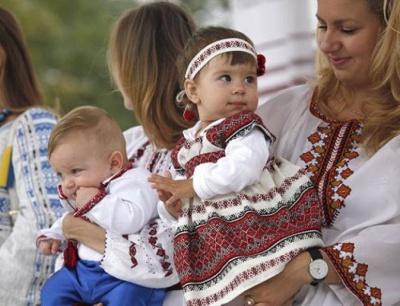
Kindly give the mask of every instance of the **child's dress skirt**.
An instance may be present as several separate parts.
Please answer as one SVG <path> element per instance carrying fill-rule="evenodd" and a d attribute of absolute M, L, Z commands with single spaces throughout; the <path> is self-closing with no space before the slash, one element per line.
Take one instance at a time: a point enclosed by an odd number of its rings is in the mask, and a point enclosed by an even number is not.
<path fill-rule="evenodd" d="M 174 242 L 174 261 L 181 280 L 187 306 L 221 305 L 227 303 L 247 290 L 279 273 L 289 261 L 301 252 L 309 248 L 323 245 L 321 233 L 322 212 L 316 191 L 303 169 L 277 156 L 268 163 L 264 169 L 259 183 L 247 187 L 241 192 L 218 196 L 206 201 L 194 198 L 182 209 Z M 189 142 L 181 142 L 172 157 L 176 167 L 185 160 L 196 163 L 192 158 L 198 158 L 199 145 L 207 152 L 224 150 L 214 144 L 225 143 L 217 140 L 211 129 L 206 134 L 201 141 L 195 140 L 192 147 Z M 213 154 L 217 159 L 224 154 Z M 245 119 L 244 125 L 249 126 L 249 121 Z M 215 129 L 222 129 L 218 124 Z M 252 122 L 250 126 L 258 126 Z"/>

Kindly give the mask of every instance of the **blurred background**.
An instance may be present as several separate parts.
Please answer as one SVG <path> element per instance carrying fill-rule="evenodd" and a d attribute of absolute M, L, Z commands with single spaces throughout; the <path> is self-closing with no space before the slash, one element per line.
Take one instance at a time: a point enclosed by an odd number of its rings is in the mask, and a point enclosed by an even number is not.
<path fill-rule="evenodd" d="M 113 24 L 123 11 L 150 0 L 2 0 L 0 5 L 12 11 L 20 21 L 26 36 L 32 57 L 46 103 L 51 106 L 58 106 L 62 114 L 77 106 L 91 104 L 105 109 L 119 122 L 123 130 L 135 124 L 134 115 L 123 108 L 122 98 L 112 85 L 107 71 L 106 58 L 107 39 Z M 232 27 L 245 33 L 254 41 L 257 51 L 267 56 L 267 74 L 259 80 L 260 96 L 260 103 L 264 102 L 274 92 L 285 87 L 302 83 L 313 74 L 315 18 L 315 0 L 182 0 L 170 2 L 182 3 L 189 8 L 199 26 L 216 25 Z"/>

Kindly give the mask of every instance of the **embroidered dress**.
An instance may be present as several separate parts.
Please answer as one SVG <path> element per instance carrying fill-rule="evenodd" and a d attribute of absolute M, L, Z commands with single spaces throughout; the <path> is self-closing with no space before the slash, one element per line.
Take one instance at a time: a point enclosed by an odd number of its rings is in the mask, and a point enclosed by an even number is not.
<path fill-rule="evenodd" d="M 300 252 L 310 247 L 322 245 L 321 232 L 322 212 L 315 189 L 303 170 L 281 158 L 275 157 L 265 166 L 258 181 L 239 190 L 214 196 L 206 199 L 195 197 L 185 204 L 180 215 L 174 241 L 174 254 L 175 264 L 181 280 L 187 305 L 219 305 L 229 302 L 246 290 L 277 274 L 283 269 L 285 264 Z M 181 139 L 172 154 L 173 165 L 179 177 L 195 178 L 197 166 L 211 163 L 216 164 L 225 157 L 226 149 L 232 141 L 240 142 L 242 138 L 248 136 L 256 130 L 261 131 L 268 140 L 274 138 L 263 125 L 261 119 L 252 112 L 244 111 L 207 128 L 200 137 Z M 226 178 L 232 180 L 244 180 L 246 175 Z M 212 185 L 215 181 L 209 174 L 207 183 Z M 249 171 L 258 171 L 249 164 Z M 253 146 L 258 146 L 262 143 L 254 143 Z M 196 177 L 193 182 L 196 190 Z M 198 130 L 198 125 L 191 130 Z"/>
<path fill-rule="evenodd" d="M 0 127 L 0 161 L 3 160 L 5 147 L 11 147 L 11 160 L 9 160 L 7 176 L 13 177 L 6 186 L 0 187 L 0 304 L 17 306 L 34 305 L 40 305 L 40 291 L 44 281 L 54 272 L 54 257 L 40 255 L 33 242 L 39 229 L 49 227 L 65 212 L 57 196 L 58 178 L 49 165 L 47 158 L 47 144 L 49 136 L 56 122 L 56 116 L 43 108 L 30 108 L 13 121 Z M 5 164 L 1 164 L 2 169 Z"/>
<path fill-rule="evenodd" d="M 79 259 L 77 264 L 65 261 L 65 266 L 51 277 L 44 286 L 42 292 L 42 305 L 69 305 L 77 301 L 91 304 L 108 301 L 108 305 L 125 305 L 134 300 L 139 304 L 156 305 L 162 305 L 165 293 L 165 289 L 146 288 L 133 283 L 123 281 L 107 274 L 100 266 L 102 255 L 82 244 L 78 244 Z M 73 212 L 76 217 L 82 217 L 89 221 L 93 222 L 106 229 L 113 231 L 121 236 L 138 232 L 156 216 L 156 205 L 158 198 L 156 193 L 147 182 L 150 172 L 143 168 L 132 168 L 132 163 L 129 166 L 103 182 L 96 196 L 81 208 L 77 209 L 73 200 L 66 198 L 59 185 L 60 198 L 68 211 Z M 37 241 L 52 238 L 65 241 L 62 232 L 62 218 L 49 229 L 44 229 L 39 232 Z"/>
<path fill-rule="evenodd" d="M 363 122 L 356 120 L 344 122 L 336 122 L 328 119 L 317 111 L 313 97 L 314 86 L 304 85 L 282 91 L 260 107 L 257 113 L 264 119 L 268 128 L 278 138 L 272 147 L 273 154 L 277 154 L 304 168 L 316 186 L 328 221 L 328 226 L 323 227 L 322 233 L 325 245 L 324 250 L 344 284 L 334 285 L 304 286 L 295 299 L 294 305 L 310 306 L 331 305 L 400 305 L 400 266 L 399 262 L 400 250 L 400 186 L 399 182 L 400 164 L 400 136 L 395 137 L 371 157 L 367 156 L 360 143 Z"/>

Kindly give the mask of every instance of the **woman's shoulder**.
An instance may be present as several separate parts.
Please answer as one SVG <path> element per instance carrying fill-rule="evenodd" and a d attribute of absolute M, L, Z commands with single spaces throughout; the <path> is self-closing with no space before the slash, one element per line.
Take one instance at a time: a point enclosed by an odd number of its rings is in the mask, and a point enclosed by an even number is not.
<path fill-rule="evenodd" d="M 297 113 L 298 111 L 307 109 L 313 93 L 315 89 L 315 86 L 306 84 L 287 88 L 280 91 L 271 96 L 264 104 L 260 105 L 256 112 L 260 117 L 264 119 L 273 116 L 275 117 L 280 114 L 280 115 L 285 116 L 285 114 L 291 113 L 294 109 Z"/>
<path fill-rule="evenodd" d="M 315 89 L 314 85 L 305 84 L 303 85 L 299 85 L 287 88 L 279 91 L 268 98 L 266 102 L 259 107 L 261 109 L 268 106 L 271 107 L 277 104 L 281 106 L 288 106 L 294 103 L 298 104 L 300 100 L 304 100 L 308 102 L 310 99 Z"/>
<path fill-rule="evenodd" d="M 34 123 L 32 124 L 41 123 L 55 123 L 57 120 L 57 116 L 55 112 L 47 108 L 43 107 L 33 107 L 26 110 L 22 113 L 16 118 L 16 122 L 24 124 L 24 123 L 29 122 Z"/>
<path fill-rule="evenodd" d="M 143 147 L 147 142 L 148 144 L 149 140 L 144 131 L 143 127 L 139 125 L 140 126 L 135 126 L 128 129 L 123 132 L 125 138 L 127 150 L 129 154 L 138 150 L 138 148 Z"/>
<path fill-rule="evenodd" d="M 26 110 L 22 113 L 15 119 L 11 129 L 17 130 L 21 130 L 30 131 L 30 133 L 41 133 L 45 132 L 49 134 L 56 124 L 58 119 L 56 113 L 44 107 L 33 107 Z"/>
<path fill-rule="evenodd" d="M 139 125 L 140 126 L 135 126 L 128 129 L 123 132 L 124 136 L 128 146 L 130 145 L 134 145 L 137 143 L 144 143 L 148 141 L 148 139 L 144 131 L 143 127 Z"/>

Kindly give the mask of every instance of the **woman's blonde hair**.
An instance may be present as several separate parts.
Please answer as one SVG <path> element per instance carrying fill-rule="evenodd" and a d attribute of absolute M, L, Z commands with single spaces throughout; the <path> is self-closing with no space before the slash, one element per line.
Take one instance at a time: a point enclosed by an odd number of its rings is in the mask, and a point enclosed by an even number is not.
<path fill-rule="evenodd" d="M 175 98 L 179 90 L 178 77 L 175 64 L 177 56 L 183 48 L 185 43 L 191 36 L 195 29 L 195 23 L 186 9 L 174 4 L 162 1 L 145 4 L 125 13 L 116 23 L 109 40 L 108 57 L 109 70 L 113 79 L 122 89 L 132 102 L 135 115 L 138 121 L 143 127 L 146 134 L 150 141 L 160 148 L 172 148 L 181 136 L 182 130 L 193 125 L 183 120 L 182 111 L 175 103 Z"/>
<path fill-rule="evenodd" d="M 400 20 L 400 1 L 396 0 L 365 0 L 369 8 L 378 18 L 381 22 L 383 30 L 379 38 L 374 51 L 371 62 L 370 77 L 372 81 L 371 90 L 379 91 L 379 99 L 371 97 L 367 102 L 368 116 L 365 121 L 365 126 L 363 132 L 363 143 L 366 149 L 370 154 L 374 153 L 393 138 L 400 134 Z M 317 56 L 317 78 L 315 81 L 318 85 L 318 99 L 323 103 L 340 93 L 344 96 L 351 99 L 351 92 L 343 88 L 341 83 L 335 76 L 325 56 L 318 49 Z M 321 108 L 326 108 L 326 105 L 322 105 Z"/>

